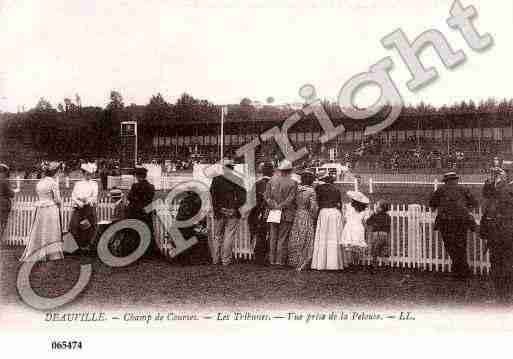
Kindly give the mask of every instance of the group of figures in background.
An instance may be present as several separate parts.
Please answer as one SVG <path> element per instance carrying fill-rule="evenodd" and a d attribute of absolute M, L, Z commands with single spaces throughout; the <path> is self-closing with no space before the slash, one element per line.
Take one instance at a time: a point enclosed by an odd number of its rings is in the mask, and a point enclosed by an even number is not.
<path fill-rule="evenodd" d="M 221 174 L 214 177 L 210 189 L 214 226 L 212 235 L 205 235 L 211 264 L 230 265 L 233 261 L 233 246 L 238 235 L 241 217 L 247 218 L 251 237 L 254 241 L 254 261 L 261 265 L 279 267 L 289 266 L 301 271 L 306 269 L 321 270 L 357 270 L 362 254 L 368 250 L 372 258 L 371 273 L 376 270 L 377 258 L 390 256 L 391 222 L 388 203 L 379 201 L 372 206 L 369 198 L 359 191 L 349 191 L 343 194 L 336 185 L 332 174 L 317 178 L 315 173 L 301 169 L 296 176 L 292 162 L 284 160 L 276 167 L 267 161 L 259 166 L 260 179 L 255 184 L 256 203 L 248 213 L 241 211 L 248 195 L 245 189 Z M 513 183 L 497 159 L 482 190 L 482 219 L 478 226 L 470 212 L 479 206 L 469 190 L 458 183 L 459 177 L 455 172 L 445 173 L 442 184 L 430 197 L 429 205 L 438 211 L 434 229 L 439 231 L 452 262 L 452 272 L 456 280 L 467 280 L 471 273 L 466 257 L 468 231 L 477 231 L 486 244 L 485 252 L 490 251 L 491 277 L 499 303 L 511 303 L 513 290 Z M 84 252 L 93 251 L 98 234 L 96 209 L 99 191 L 98 184 L 91 176 L 98 171 L 94 164 L 83 163 L 81 167 L 83 178 L 75 184 L 71 197 L 73 208 L 69 229 L 62 228 L 60 191 L 55 177 L 61 166 L 58 162 L 43 163 L 42 176 L 35 187 L 38 199 L 29 242 L 20 260 L 50 262 L 63 258 L 62 235 L 68 229 Z M 151 214 L 144 209 L 155 199 L 155 187 L 146 180 L 146 168 L 135 168 L 136 183 L 132 185 L 125 202 L 122 191 L 115 188 L 111 191 L 111 197 L 122 209 L 113 219 L 135 218 L 143 221 L 153 234 Z M 8 184 L 9 168 L 0 163 L 0 232 L 5 229 L 14 194 Z M 177 220 L 186 220 L 197 214 L 201 207 L 201 198 L 193 192 L 185 194 L 179 206 Z M 153 239 L 147 251 L 149 255 L 157 254 L 158 246 Z M 180 229 L 187 239 L 195 233 L 193 227 Z M 226 158 L 223 162 L 227 170 L 234 170 L 234 162 Z"/>
<path fill-rule="evenodd" d="M 82 179 L 75 183 L 71 196 L 71 201 L 73 208 L 69 228 L 63 228 L 63 221 L 61 217 L 62 200 L 58 183 L 56 177 L 62 167 L 60 162 L 44 162 L 41 167 L 42 177 L 37 183 L 35 189 L 38 199 L 35 204 L 36 210 L 31 227 L 29 241 L 19 261 L 28 262 L 40 262 L 50 264 L 54 261 L 64 259 L 63 246 L 63 234 L 68 232 L 72 235 L 79 247 L 77 254 L 85 254 L 94 252 L 98 235 L 97 208 L 99 192 L 99 184 L 92 176 L 98 171 L 95 163 L 85 163 L 81 165 Z M 127 196 L 128 202 L 125 209 L 118 213 L 119 219 L 130 218 L 141 220 L 151 229 L 151 216 L 143 209 L 153 201 L 155 193 L 153 185 L 146 181 L 146 168 L 137 168 L 135 172 L 137 182 L 133 184 Z M 5 164 L 0 164 L 0 172 L 1 176 L 0 185 L 1 224 L 0 231 L 5 229 L 14 193 L 9 186 L 7 180 L 9 173 L 9 169 Z M 122 191 L 113 188 L 112 193 L 112 199 L 119 204 L 123 199 Z M 148 253 L 153 252 L 156 248 L 149 246 Z M 41 270 L 46 270 L 50 266 L 40 266 Z"/>
<path fill-rule="evenodd" d="M 262 177 L 255 183 L 256 204 L 249 213 L 248 220 L 251 235 L 255 240 L 255 259 L 257 263 L 274 266 L 291 266 L 300 271 L 307 268 L 318 270 L 341 270 L 358 264 L 362 252 L 370 245 L 374 254 L 385 257 L 389 255 L 386 249 L 390 232 L 390 218 L 387 213 L 388 205 L 384 203 L 380 204 L 376 212 L 370 211 L 368 197 L 357 191 L 350 191 L 346 194 L 351 202 L 343 206 L 343 195 L 334 183 L 336 179 L 329 174 L 317 180 L 314 173 L 305 170 L 298 173 L 300 177 L 299 183 L 292 176 L 294 168 L 289 161 L 283 160 L 276 169 L 271 163 L 261 163 L 260 170 Z M 232 247 L 238 232 L 239 219 L 244 213 L 239 212 L 246 201 L 246 193 L 244 189 L 230 181 L 223 174 L 214 178 L 210 189 L 213 209 L 215 233 L 212 237 L 212 263 L 228 265 L 232 262 Z M 370 244 L 365 238 L 365 223 L 372 234 Z M 233 169 L 232 161 L 228 159 L 223 161 L 228 169 Z"/>

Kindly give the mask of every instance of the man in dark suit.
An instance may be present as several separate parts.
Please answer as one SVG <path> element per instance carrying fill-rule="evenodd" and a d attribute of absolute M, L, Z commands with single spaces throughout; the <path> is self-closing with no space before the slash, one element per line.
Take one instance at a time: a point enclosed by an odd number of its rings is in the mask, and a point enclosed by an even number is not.
<path fill-rule="evenodd" d="M 470 273 L 469 267 L 467 261 L 467 233 L 469 229 L 475 230 L 475 223 L 470 213 L 471 209 L 477 207 L 476 201 L 468 189 L 458 184 L 459 177 L 453 171 L 445 174 L 443 180 L 444 184 L 437 189 L 431 196 L 429 203 L 430 207 L 438 210 L 434 229 L 439 231 L 441 235 L 446 249 L 452 261 L 452 270 L 456 278 L 462 279 L 468 277 Z"/>
<path fill-rule="evenodd" d="M 145 208 L 152 203 L 155 195 L 155 187 L 147 181 L 147 170 L 144 168 L 136 168 L 135 173 L 136 180 L 137 182 L 133 184 L 128 194 L 127 198 L 129 202 L 127 209 L 127 217 L 133 219 L 137 219 L 146 223 L 151 233 L 153 233 L 153 230 L 151 214 L 146 212 Z M 154 254 L 157 248 L 151 239 L 151 244 L 146 253 L 149 254 Z"/>
<path fill-rule="evenodd" d="M 229 265 L 232 261 L 233 244 L 238 232 L 241 214 L 239 210 L 246 200 L 246 191 L 240 186 L 234 183 L 223 175 L 219 175 L 213 178 L 210 190 L 212 204 L 214 217 L 214 234 L 211 240 L 210 246 L 213 264 Z M 234 170 L 233 161 L 226 159 L 222 161 L 229 170 Z"/>
<path fill-rule="evenodd" d="M 267 184 L 264 198 L 270 210 L 277 210 L 281 211 L 280 223 L 269 223 L 270 228 L 269 237 L 269 259 L 271 265 L 285 265 L 287 258 L 288 237 L 294 220 L 296 210 L 295 201 L 298 184 L 291 177 L 293 168 L 291 162 L 287 160 L 283 160 L 278 168 L 279 174 L 272 177 Z"/>
<path fill-rule="evenodd" d="M 490 253 L 491 276 L 495 289 L 496 300 L 500 304 L 506 304 L 511 303 L 511 298 L 513 287 L 513 183 L 508 183 L 506 172 L 500 168 L 492 169 L 492 179 L 486 182 L 483 188 L 483 196 L 486 200 L 483 209 L 483 215 L 481 220 L 480 233 L 481 237 L 488 242 L 486 246 Z"/>
<path fill-rule="evenodd" d="M 248 220 L 251 235 L 255 240 L 255 245 L 254 254 L 256 263 L 263 265 L 267 264 L 267 259 L 266 259 L 269 248 L 267 238 L 268 227 L 267 220 L 268 209 L 264 197 L 267 184 L 273 175 L 274 171 L 272 163 L 267 162 L 262 164 L 260 169 L 262 176 L 255 184 L 255 189 L 256 203 L 250 212 Z"/>

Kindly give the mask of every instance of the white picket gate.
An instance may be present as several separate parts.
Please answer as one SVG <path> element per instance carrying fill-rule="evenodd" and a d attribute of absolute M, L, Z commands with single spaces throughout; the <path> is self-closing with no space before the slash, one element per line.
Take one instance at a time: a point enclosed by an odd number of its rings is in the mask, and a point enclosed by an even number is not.
<path fill-rule="evenodd" d="M 381 265 L 388 265 L 392 267 L 401 267 L 440 272 L 446 272 L 451 271 L 451 261 L 446 253 L 441 239 L 437 231 L 433 230 L 435 214 L 428 208 L 418 205 L 408 205 L 398 204 L 392 205 L 389 213 L 392 218 L 390 257 L 378 259 Z M 28 240 L 31 226 L 34 218 L 36 196 L 17 196 L 12 208 L 2 242 L 7 245 L 26 245 Z M 474 274 L 487 274 L 490 268 L 489 253 L 483 253 L 484 242 L 476 233 L 468 233 L 467 258 Z M 234 254 L 239 258 L 249 258 L 253 257 L 254 242 L 251 237 L 246 219 L 241 221 L 240 232 L 234 244 Z M 109 202 L 108 198 L 101 198 L 98 204 L 97 211 L 98 221 L 107 221 L 111 219 L 115 206 Z M 158 242 L 164 246 L 169 245 L 170 238 L 166 233 L 165 228 L 158 218 L 154 218 L 154 233 Z M 68 228 L 72 209 L 70 199 L 65 197 L 61 210 L 64 230 Z M 164 220 L 171 222 L 176 213 L 176 204 L 168 204 L 169 211 L 164 216 Z M 209 215 L 207 222 L 210 234 L 213 230 L 213 220 Z M 478 211 L 474 215 L 478 224 L 481 215 Z M 369 264 L 370 259 L 367 255 L 364 259 L 364 264 Z"/>

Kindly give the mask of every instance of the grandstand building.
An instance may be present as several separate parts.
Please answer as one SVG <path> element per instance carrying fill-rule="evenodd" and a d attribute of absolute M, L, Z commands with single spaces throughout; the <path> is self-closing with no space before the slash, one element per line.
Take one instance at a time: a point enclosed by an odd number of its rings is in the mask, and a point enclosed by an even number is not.
<path fill-rule="evenodd" d="M 289 137 L 295 148 L 307 146 L 314 157 L 327 157 L 330 152 L 341 160 L 349 154 L 358 157 L 359 167 L 375 167 L 387 153 L 390 157 L 394 152 L 420 151 L 426 162 L 425 154 L 433 156 L 433 167 L 447 167 L 436 163 L 436 156 L 453 156 L 470 167 L 479 167 L 493 155 L 508 157 L 513 153 L 512 116 L 506 113 L 478 111 L 444 113 L 440 111 L 424 114 L 404 112 L 395 123 L 384 131 L 370 138 L 363 135 L 365 126 L 380 119 L 376 118 L 365 123 L 345 118 L 337 108 L 331 106 L 327 111 L 335 125 L 344 124 L 347 131 L 325 145 L 320 145 L 319 138 L 322 134 L 320 126 L 315 118 L 305 117 L 289 130 Z M 163 157 L 194 153 L 198 154 L 219 156 L 220 134 L 220 119 L 201 120 L 183 121 L 162 125 L 144 126 L 143 137 L 144 148 L 143 152 L 154 157 Z M 292 112 L 287 111 L 265 116 L 255 116 L 243 119 L 232 116 L 227 118 L 224 125 L 224 139 L 225 153 L 232 154 L 238 148 L 274 126 L 280 126 Z M 260 146 L 259 156 L 263 158 L 275 153 L 276 147 L 270 140 Z"/>

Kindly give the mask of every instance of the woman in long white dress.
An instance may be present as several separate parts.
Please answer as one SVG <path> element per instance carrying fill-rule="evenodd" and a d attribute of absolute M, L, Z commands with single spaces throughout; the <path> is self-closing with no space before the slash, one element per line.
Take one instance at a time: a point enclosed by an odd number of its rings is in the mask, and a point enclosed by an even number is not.
<path fill-rule="evenodd" d="M 366 220 L 370 214 L 368 210 L 369 200 L 365 195 L 357 191 L 348 191 L 347 194 L 351 201 L 352 202 L 345 206 L 345 211 L 344 215 L 346 222 L 342 234 L 340 242 L 344 249 L 345 256 L 345 260 L 348 265 L 353 264 L 357 264 L 361 254 L 367 246 L 365 239 L 365 229 L 364 225 Z"/>
<path fill-rule="evenodd" d="M 344 258 L 339 242 L 342 234 L 343 226 L 343 218 L 340 210 L 342 202 L 341 199 L 341 194 L 338 188 L 333 183 L 335 178 L 328 176 L 321 179 L 326 184 L 319 185 L 316 189 L 317 201 L 320 209 L 315 234 L 314 245 L 311 268 L 317 270 L 340 270 L 345 268 Z"/>
<path fill-rule="evenodd" d="M 29 242 L 20 260 L 26 262 L 35 262 L 40 261 L 44 262 L 63 259 L 62 240 L 62 229 L 60 215 L 60 210 L 61 198 L 58 184 L 54 177 L 58 171 L 60 164 L 56 162 L 43 164 L 43 176 L 36 186 L 36 192 L 38 196 L 38 200 L 36 203 L 36 211 L 35 216 L 30 233 Z"/>

